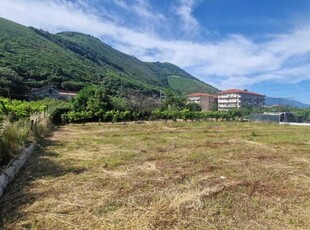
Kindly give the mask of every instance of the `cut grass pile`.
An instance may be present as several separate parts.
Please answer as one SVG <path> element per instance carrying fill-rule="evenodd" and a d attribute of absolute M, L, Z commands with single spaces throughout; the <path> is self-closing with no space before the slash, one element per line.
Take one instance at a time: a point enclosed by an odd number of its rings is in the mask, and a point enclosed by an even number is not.
<path fill-rule="evenodd" d="M 281 126 L 270 124 L 221 122 L 207 123 L 165 123 L 153 122 L 142 124 L 87 124 L 61 127 L 39 148 L 20 177 L 12 184 L 0 203 L 2 219 L 2 226 L 6 229 L 299 229 L 310 229 L 310 127 Z"/>

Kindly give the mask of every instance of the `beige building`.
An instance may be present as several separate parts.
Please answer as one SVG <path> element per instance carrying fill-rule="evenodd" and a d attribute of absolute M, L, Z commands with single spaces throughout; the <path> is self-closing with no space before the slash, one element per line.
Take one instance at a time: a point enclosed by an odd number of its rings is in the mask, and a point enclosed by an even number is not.
<path fill-rule="evenodd" d="M 218 110 L 221 111 L 226 111 L 230 109 L 240 108 L 244 107 L 249 106 L 256 108 L 262 107 L 264 104 L 265 100 L 265 96 L 263 95 L 248 91 L 248 90 L 231 89 L 229 90 L 223 91 L 219 93 L 218 94 Z"/>
<path fill-rule="evenodd" d="M 194 93 L 187 95 L 187 98 L 188 102 L 195 103 L 199 104 L 201 106 L 202 110 L 211 110 L 211 109 L 216 107 L 217 103 L 217 97 L 218 96 L 209 94 L 201 93 Z"/>

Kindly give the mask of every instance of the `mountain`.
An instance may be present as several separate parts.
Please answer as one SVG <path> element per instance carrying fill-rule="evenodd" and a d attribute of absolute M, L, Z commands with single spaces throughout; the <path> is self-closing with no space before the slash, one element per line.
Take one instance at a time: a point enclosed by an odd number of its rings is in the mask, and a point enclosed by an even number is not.
<path fill-rule="evenodd" d="M 282 98 L 278 98 L 266 97 L 265 100 L 265 104 L 266 106 L 281 105 L 296 108 L 310 108 L 310 105 L 297 101 L 289 99 Z"/>
<path fill-rule="evenodd" d="M 124 95 L 131 91 L 136 91 L 148 95 L 156 94 L 159 90 L 170 89 L 182 95 L 196 91 L 210 93 L 217 93 L 217 89 L 203 82 L 192 76 L 180 68 L 170 63 L 159 63 L 143 62 L 132 56 L 123 53 L 102 42 L 101 40 L 90 35 L 74 32 L 63 32 L 56 34 L 52 34 L 48 32 L 31 27 L 27 27 L 2 18 L 0 20 L 0 94 L 4 95 L 8 93 L 17 97 L 23 95 L 26 88 L 36 88 L 48 85 L 52 85 L 59 89 L 74 90 L 78 90 L 89 84 L 102 84 L 114 94 Z"/>

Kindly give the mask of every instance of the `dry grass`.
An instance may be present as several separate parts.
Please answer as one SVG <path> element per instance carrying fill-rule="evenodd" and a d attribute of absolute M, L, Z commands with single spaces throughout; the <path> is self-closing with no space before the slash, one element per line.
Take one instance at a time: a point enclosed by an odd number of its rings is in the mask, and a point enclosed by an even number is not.
<path fill-rule="evenodd" d="M 310 127 L 290 127 L 266 124 L 236 123 L 153 123 L 142 124 L 107 124 L 103 125 L 91 124 L 60 127 L 38 150 L 26 168 L 1 200 L 2 225 L 4 229 L 310 229 Z"/>

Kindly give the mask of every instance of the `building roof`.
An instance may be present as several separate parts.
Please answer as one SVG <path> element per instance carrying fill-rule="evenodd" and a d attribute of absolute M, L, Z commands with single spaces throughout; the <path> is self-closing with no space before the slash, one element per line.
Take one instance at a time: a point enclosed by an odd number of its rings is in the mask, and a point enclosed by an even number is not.
<path fill-rule="evenodd" d="M 193 93 L 188 95 L 186 96 L 188 97 L 209 97 L 218 98 L 216 97 L 218 96 L 204 93 Z"/>
<path fill-rule="evenodd" d="M 261 94 L 260 94 L 245 90 L 235 89 L 230 89 L 228 90 L 222 91 L 216 94 L 219 94 L 217 95 L 232 94 L 246 94 L 258 96 L 266 96 Z"/>
<path fill-rule="evenodd" d="M 76 96 L 77 94 L 77 92 L 67 91 L 59 91 L 59 95 L 66 96 Z"/>

